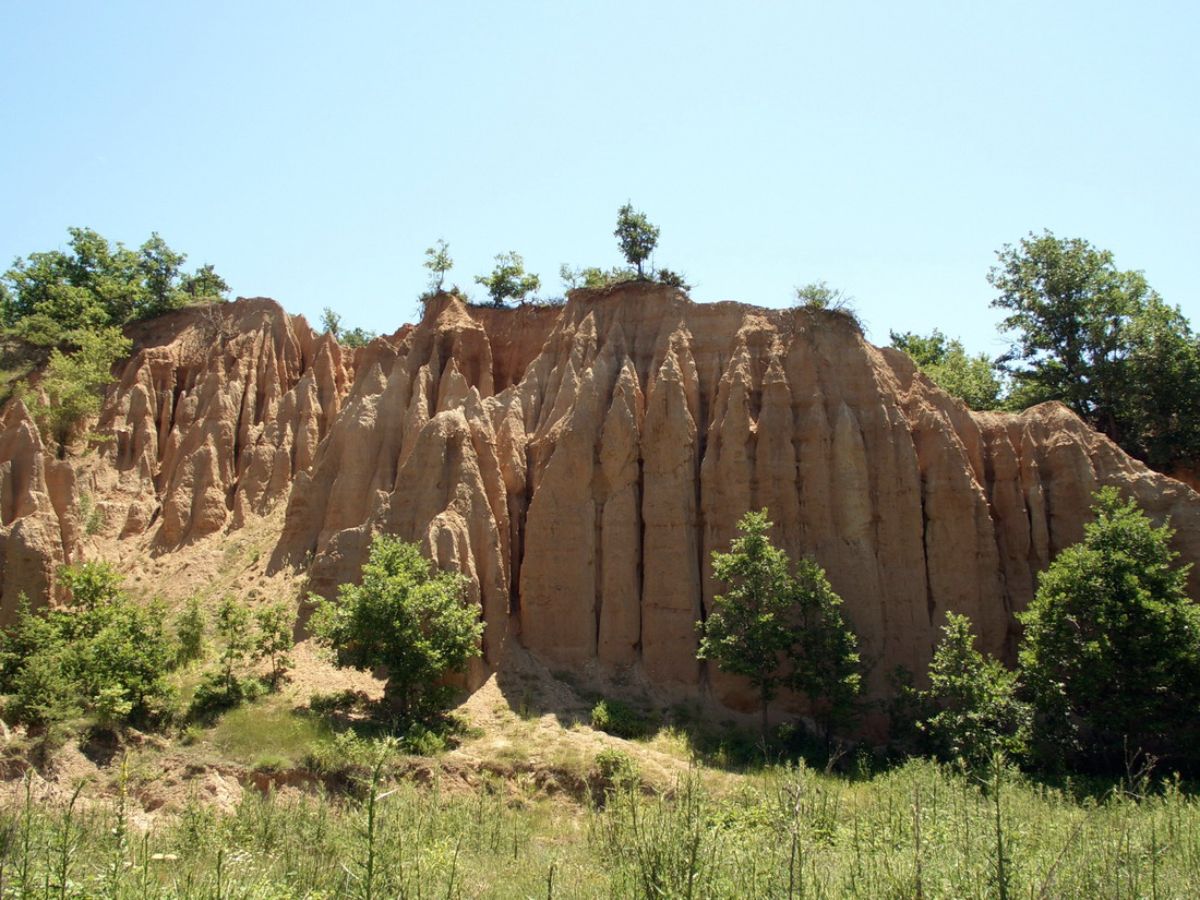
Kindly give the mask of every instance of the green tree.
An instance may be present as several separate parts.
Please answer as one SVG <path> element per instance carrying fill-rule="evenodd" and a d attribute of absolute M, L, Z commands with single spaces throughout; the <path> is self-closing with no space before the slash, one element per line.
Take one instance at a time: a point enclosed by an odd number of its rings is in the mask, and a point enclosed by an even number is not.
<path fill-rule="evenodd" d="M 323 332 L 332 335 L 335 339 L 339 338 L 341 331 L 341 315 L 329 307 L 324 307 L 321 318 L 322 328 Z"/>
<path fill-rule="evenodd" d="M 206 629 L 206 619 L 198 597 L 190 597 L 183 611 L 176 619 L 176 636 L 178 644 L 177 660 L 181 665 L 200 659 L 203 655 Z"/>
<path fill-rule="evenodd" d="M 1195 712 L 1200 698 L 1200 608 L 1189 599 L 1186 588 L 1189 567 L 1174 564 L 1178 555 L 1168 546 L 1173 532 L 1167 525 L 1155 528 L 1133 500 L 1123 501 L 1115 488 L 1105 487 L 1095 495 L 1094 520 L 1086 525 L 1083 541 L 1063 550 L 1041 576 L 1034 601 L 1018 618 L 1025 629 L 1019 655 L 1022 677 L 1035 709 L 1035 748 L 1048 761 L 1075 757 L 1089 764 L 1119 769 L 1128 754 L 1139 751 L 1197 761 Z"/>
<path fill-rule="evenodd" d="M 908 332 L 902 333 L 890 332 L 891 346 L 907 353 L 927 376 L 946 392 L 962 400 L 973 410 L 994 410 L 1001 406 L 1002 384 L 988 358 L 983 354 L 968 356 L 960 340 L 947 338 L 937 328 L 927 337 Z"/>
<path fill-rule="evenodd" d="M 218 607 L 215 624 L 215 629 L 221 643 L 220 670 L 220 680 L 228 696 L 233 698 L 241 695 L 241 685 L 237 671 L 246 665 L 256 648 L 257 636 L 254 631 L 250 609 L 232 597 L 224 597 Z"/>
<path fill-rule="evenodd" d="M 125 318 L 143 318 L 155 316 L 182 306 L 188 297 L 180 290 L 181 269 L 187 254 L 178 253 L 168 246 L 158 233 L 154 232 L 139 248 L 139 266 L 143 288 L 141 304 L 133 310 L 133 315 Z"/>
<path fill-rule="evenodd" d="M 285 602 L 280 601 L 263 607 L 256 611 L 255 616 L 258 632 L 255 642 L 256 656 L 269 660 L 270 666 L 269 680 L 272 690 L 276 689 L 292 663 L 290 652 L 294 644 L 292 623 L 294 619 L 294 613 Z"/>
<path fill-rule="evenodd" d="M 100 412 L 102 398 L 101 391 L 112 380 L 112 367 L 116 360 L 129 354 L 132 344 L 116 327 L 106 327 L 91 331 L 78 332 L 75 337 L 80 349 L 66 355 L 57 348 L 52 351 L 46 368 L 38 384 L 31 411 L 45 438 L 56 442 L 60 459 L 65 457 L 67 446 L 82 422 Z"/>
<path fill-rule="evenodd" d="M 1126 332 L 1128 349 L 1123 365 L 1124 390 L 1120 393 L 1115 417 L 1122 426 L 1122 447 L 1160 471 L 1169 471 L 1178 463 L 1193 464 L 1200 459 L 1200 405 L 1195 401 L 1200 394 L 1200 340 L 1178 308 L 1169 305 L 1154 297 L 1149 300 L 1131 320 Z"/>
<path fill-rule="evenodd" d="M 91 228 L 69 228 L 68 249 L 32 253 L 24 259 L 17 258 L 3 279 L 7 301 L 0 306 L 5 326 L 16 327 L 25 336 L 47 346 L 57 344 L 75 332 L 122 324 L 171 310 L 189 302 L 222 299 L 229 288 L 210 264 L 185 277 L 182 267 L 187 255 L 175 251 L 155 232 L 135 251 L 118 242 L 113 244 Z"/>
<path fill-rule="evenodd" d="M 448 245 L 443 239 L 438 239 L 434 246 L 430 247 L 425 250 L 426 261 L 422 264 L 430 273 L 429 290 L 436 294 L 442 291 L 446 273 L 453 268 L 454 263 L 448 252 Z"/>
<path fill-rule="evenodd" d="M 1200 391 L 1200 346 L 1180 310 L 1169 306 L 1150 288 L 1142 272 L 1118 270 L 1111 252 L 1097 249 L 1082 239 L 1061 239 L 1046 231 L 998 251 L 999 264 L 988 275 L 998 294 L 991 304 L 1008 312 L 1000 327 L 1012 336 L 1012 346 L 1000 360 L 1013 377 L 1012 404 L 1018 407 L 1058 399 L 1132 454 L 1166 470 L 1176 462 L 1193 460 L 1200 449 L 1200 411 L 1193 399 Z"/>
<path fill-rule="evenodd" d="M 766 510 L 746 513 L 738 523 L 738 533 L 727 553 L 714 551 L 712 559 L 714 579 L 727 586 L 725 592 L 716 596 L 707 618 L 696 625 L 701 634 L 698 657 L 714 661 L 721 670 L 745 677 L 759 693 L 763 740 L 768 731 L 769 705 L 783 686 L 806 693 L 828 737 L 834 727 L 848 720 L 862 685 L 855 638 L 841 616 L 841 602 L 818 565 L 802 559 L 794 576 L 788 555 L 771 544 Z"/>
<path fill-rule="evenodd" d="M 230 289 L 228 284 L 215 270 L 214 265 L 206 264 L 196 270 L 193 274 L 183 277 L 179 287 L 180 292 L 186 296 L 189 303 L 203 303 L 222 302 L 227 300 L 227 295 Z"/>
<path fill-rule="evenodd" d="M 536 274 L 526 274 L 522 257 L 514 251 L 495 256 L 496 265 L 490 276 L 476 276 L 475 282 L 487 288 L 493 307 L 502 307 L 509 298 L 522 303 L 526 296 L 540 288 L 540 280 Z"/>
<path fill-rule="evenodd" d="M 974 646 L 975 640 L 969 617 L 950 612 L 929 668 L 930 689 L 921 693 L 921 700 L 935 711 L 918 725 L 929 737 L 937 753 L 945 759 L 962 761 L 975 770 L 981 770 L 992 764 L 997 752 L 1009 759 L 1019 759 L 1026 753 L 1030 712 L 1028 706 L 1017 699 L 1017 676 L 998 661 L 979 652 Z"/>
<path fill-rule="evenodd" d="M 6 709 L 21 720 L 37 723 L 61 721 L 86 713 L 95 716 L 104 727 L 123 721 L 153 722 L 163 715 L 174 693 L 165 678 L 175 663 L 175 648 L 165 629 L 162 604 L 141 605 L 129 600 L 115 571 L 108 564 L 91 562 L 61 570 L 59 577 L 71 595 L 68 607 L 33 613 L 22 603 L 15 626 L 2 636 L 0 687 L 15 698 Z"/>
<path fill-rule="evenodd" d="M 388 673 L 385 697 L 402 718 L 418 717 L 430 713 L 442 698 L 439 682 L 445 674 L 462 670 L 469 659 L 478 655 L 483 627 L 476 607 L 465 600 L 465 580 L 460 573 L 437 571 L 416 545 L 385 535 L 374 537 L 367 563 L 363 566 L 361 584 L 340 586 L 338 603 L 322 602 L 312 621 L 312 629 L 320 642 L 333 648 L 337 666 L 370 670 L 384 665 Z"/>
<path fill-rule="evenodd" d="M 634 210 L 629 202 L 619 208 L 617 223 L 614 235 L 617 239 L 621 252 L 628 264 L 635 268 L 639 280 L 645 279 L 644 263 L 652 254 L 657 244 L 660 230 L 649 222 L 645 214 Z"/>

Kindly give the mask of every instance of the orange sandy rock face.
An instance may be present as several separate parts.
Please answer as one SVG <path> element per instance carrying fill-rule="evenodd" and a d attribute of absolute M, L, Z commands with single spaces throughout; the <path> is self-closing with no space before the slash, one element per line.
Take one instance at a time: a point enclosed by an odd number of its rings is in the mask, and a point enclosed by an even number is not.
<path fill-rule="evenodd" d="M 355 580 L 376 529 L 420 542 L 437 562 L 466 572 L 485 621 L 485 661 L 494 667 L 512 640 L 557 666 L 637 667 L 656 683 L 692 690 L 706 683 L 728 704 L 752 704 L 742 685 L 697 663 L 695 623 L 714 596 L 710 552 L 726 548 L 744 511 L 766 506 L 775 525 L 774 540 L 795 557 L 810 555 L 827 570 L 871 664 L 870 692 L 880 695 L 894 666 L 924 672 L 946 611 L 964 612 L 975 621 L 985 650 L 1012 659 L 1015 613 L 1032 599 L 1036 575 L 1060 549 L 1079 539 L 1094 489 L 1112 483 L 1133 496 L 1158 520 L 1170 515 L 1184 562 L 1200 561 L 1200 498 L 1183 483 L 1148 471 L 1056 403 L 1015 415 L 971 413 L 920 375 L 905 355 L 869 346 L 844 316 L 804 310 L 770 311 L 733 303 L 695 304 L 670 287 L 631 284 L 600 292 L 575 291 L 562 309 L 475 310 L 444 294 L 429 304 L 422 322 L 351 354 L 267 300 L 240 301 L 221 310 L 216 325 L 191 311 L 150 322 L 111 392 L 98 428 L 116 438 L 103 448 L 105 503 L 125 503 L 123 535 L 151 535 L 157 553 L 240 523 L 286 498 L 286 517 L 270 564 L 307 568 L 311 588 L 330 597 L 340 582 Z M 49 477 L 47 456 L 22 407 L 11 405 L 0 422 L 0 514 L 4 531 L 4 610 L 12 610 L 17 590 L 51 591 L 54 564 L 79 552 L 70 473 Z"/>

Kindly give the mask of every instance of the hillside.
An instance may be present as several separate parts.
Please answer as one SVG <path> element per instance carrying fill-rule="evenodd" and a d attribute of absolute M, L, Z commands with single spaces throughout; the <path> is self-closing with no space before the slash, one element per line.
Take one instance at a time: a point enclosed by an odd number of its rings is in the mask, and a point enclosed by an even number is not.
<path fill-rule="evenodd" d="M 552 668 L 590 678 L 632 680 L 681 699 L 710 694 L 734 709 L 752 703 L 738 684 L 695 661 L 696 627 L 714 593 L 707 562 L 712 550 L 726 547 L 746 509 L 768 507 L 782 548 L 824 565 L 862 642 L 876 696 L 897 664 L 923 673 L 946 611 L 967 612 L 981 633 L 984 650 L 1012 658 L 1014 614 L 1032 598 L 1035 576 L 1059 550 L 1080 538 L 1091 493 L 1102 484 L 1118 485 L 1157 519 L 1170 516 L 1183 562 L 1200 562 L 1200 497 L 1184 484 L 1150 471 L 1055 403 L 1014 415 L 972 413 L 921 376 L 903 353 L 871 347 L 845 315 L 804 310 L 767 310 L 736 303 L 696 304 L 671 287 L 631 284 L 601 292 L 575 291 L 564 308 L 470 309 L 446 294 L 431 302 L 422 321 L 351 352 L 265 298 L 176 312 L 130 328 L 135 348 L 107 395 L 93 450 L 59 460 L 46 450 L 22 404 L 9 401 L 0 420 L 0 616 L 10 621 L 21 594 L 43 601 L 57 597 L 54 571 L 61 563 L 100 558 L 115 562 L 141 591 L 178 598 L 195 591 L 292 597 L 303 625 L 302 590 L 329 596 L 360 569 L 372 530 L 419 540 L 439 563 L 466 572 L 485 621 L 484 660 L 470 675 L 478 685 L 519 646 Z"/>

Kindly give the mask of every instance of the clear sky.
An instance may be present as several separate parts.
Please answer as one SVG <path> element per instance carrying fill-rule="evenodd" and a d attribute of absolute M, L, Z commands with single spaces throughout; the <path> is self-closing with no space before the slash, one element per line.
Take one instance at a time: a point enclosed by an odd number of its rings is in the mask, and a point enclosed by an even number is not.
<path fill-rule="evenodd" d="M 268 295 L 315 321 L 326 304 L 342 312 L 344 324 L 389 332 L 416 314 L 424 248 L 444 236 L 458 265 L 449 277 L 465 287 L 502 251 L 519 250 L 550 294 L 560 294 L 559 263 L 613 265 L 620 262 L 612 234 L 617 206 L 629 199 L 663 229 L 656 262 L 687 274 L 696 300 L 736 299 L 771 306 L 787 305 L 795 285 L 823 278 L 852 295 L 874 341 L 886 344 L 888 329 L 942 330 L 991 355 L 1001 349 L 985 276 L 999 246 L 1045 228 L 1113 250 L 1121 267 L 1143 269 L 1154 287 L 1198 323 L 1195 265 L 1200 254 L 1200 5 L 1193 2 L 707 2 L 544 2 L 240 3 L 0 2 L 3 212 L 0 216 L 0 261 L 63 244 L 69 225 L 85 225 L 133 246 L 156 230 L 194 265 L 212 261 L 240 296 Z"/>

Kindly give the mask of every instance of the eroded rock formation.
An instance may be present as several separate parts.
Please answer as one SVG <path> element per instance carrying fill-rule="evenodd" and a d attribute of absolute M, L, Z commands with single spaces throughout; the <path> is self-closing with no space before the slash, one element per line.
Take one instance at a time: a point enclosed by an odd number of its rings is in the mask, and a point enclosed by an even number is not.
<path fill-rule="evenodd" d="M 1037 572 L 1081 534 L 1092 492 L 1103 483 L 1119 485 L 1158 519 L 1170 516 L 1184 561 L 1200 562 L 1200 498 L 1181 482 L 1150 472 L 1055 403 L 1015 415 L 972 413 L 921 376 L 904 354 L 867 345 L 849 319 L 834 313 L 765 310 L 734 303 L 694 304 L 671 288 L 634 284 L 603 292 L 575 292 L 563 309 L 471 310 L 446 295 L 431 303 L 422 321 L 351 355 L 269 301 L 242 301 L 207 316 L 180 312 L 146 326 L 109 397 L 98 430 L 111 436 L 86 485 L 122 533 L 160 552 L 240 524 L 286 498 L 286 514 L 271 565 L 307 570 L 310 588 L 326 595 L 357 575 L 375 530 L 421 541 L 439 563 L 466 572 L 485 621 L 485 659 L 496 666 L 513 640 L 559 667 L 634 668 L 656 683 L 691 690 L 707 682 L 720 698 L 737 705 L 740 687 L 695 661 L 696 624 L 713 600 L 709 554 L 727 546 L 745 510 L 767 506 L 781 547 L 824 565 L 860 637 L 876 692 L 897 664 L 922 673 L 947 610 L 966 612 L 977 623 L 986 651 L 1012 657 L 1015 613 L 1031 600 Z M 4 609 L 12 609 L 16 590 L 52 592 L 54 564 L 78 556 L 78 485 L 70 463 L 49 460 L 23 407 L 13 403 L 0 422 L 0 521 L 4 530 Z"/>

